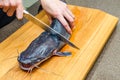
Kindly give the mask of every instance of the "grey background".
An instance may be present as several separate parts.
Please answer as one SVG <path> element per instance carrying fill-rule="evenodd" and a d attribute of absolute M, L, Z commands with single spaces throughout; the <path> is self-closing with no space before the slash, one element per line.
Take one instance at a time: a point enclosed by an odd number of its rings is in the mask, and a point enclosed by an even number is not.
<path fill-rule="evenodd" d="M 96 61 L 93 67 L 89 73 L 86 79 L 87 80 L 120 80 L 120 53 L 119 55 L 120 51 L 120 22 L 119 22 L 110 38 L 106 44 L 102 52 L 101 53 L 101 54 Z M 120 18 L 120 0 L 68 0 L 66 1 L 70 4 L 82 6 L 87 7 L 96 8 L 102 10 L 115 16 L 119 18 Z M 0 30 L 0 42 L 1 42 L 10 35 L 18 29 L 27 21 L 23 19 L 24 20 L 18 21 L 16 18 L 15 20 L 10 23 L 10 24 L 6 26 L 1 29 Z M 39 3 L 35 1 L 39 1 L 37 0 L 24 0 L 23 2 L 25 7 L 30 9 L 27 9 L 33 14 L 35 15 L 37 12 L 36 8 L 38 8 Z"/>

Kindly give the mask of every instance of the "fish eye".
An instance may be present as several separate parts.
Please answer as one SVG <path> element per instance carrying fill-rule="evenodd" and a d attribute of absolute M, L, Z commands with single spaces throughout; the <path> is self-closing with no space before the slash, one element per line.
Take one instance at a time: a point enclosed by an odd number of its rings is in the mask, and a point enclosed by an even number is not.
<path fill-rule="evenodd" d="M 31 61 L 33 61 L 37 59 L 38 58 L 33 57 L 35 58 L 31 58 Z"/>

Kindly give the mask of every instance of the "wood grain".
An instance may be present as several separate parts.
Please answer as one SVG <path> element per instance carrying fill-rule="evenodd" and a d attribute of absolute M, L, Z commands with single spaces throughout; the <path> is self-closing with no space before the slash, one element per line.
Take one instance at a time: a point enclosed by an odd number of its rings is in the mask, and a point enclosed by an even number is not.
<path fill-rule="evenodd" d="M 74 21 L 75 26 L 73 30 L 73 33 L 70 39 L 70 41 L 71 41 L 78 46 L 79 46 L 80 50 L 75 49 L 67 45 L 60 51 L 68 51 L 72 52 L 72 56 L 67 57 L 63 57 L 53 56 L 53 57 L 42 64 L 40 65 L 40 69 L 35 69 L 32 73 L 27 75 L 27 72 L 22 71 L 19 67 L 17 60 L 17 55 L 18 57 L 19 53 L 26 49 L 26 48 L 30 43 L 33 40 L 38 36 L 40 35 L 40 34 L 43 30 L 38 26 L 29 21 L 28 23 L 27 23 L 14 33 L 4 41 L 1 43 L 0 44 L 0 80 L 84 80 L 86 76 L 89 71 L 100 53 L 100 52 L 109 38 L 109 37 L 113 31 L 117 22 L 118 22 L 118 18 L 115 17 L 109 14 L 99 10 L 95 9 L 88 8 L 70 5 L 69 6 L 69 7 L 74 14 L 75 16 L 75 23 Z M 49 21 L 44 11 L 41 11 L 37 16 L 38 18 L 42 20 L 46 23 L 49 24 Z"/>

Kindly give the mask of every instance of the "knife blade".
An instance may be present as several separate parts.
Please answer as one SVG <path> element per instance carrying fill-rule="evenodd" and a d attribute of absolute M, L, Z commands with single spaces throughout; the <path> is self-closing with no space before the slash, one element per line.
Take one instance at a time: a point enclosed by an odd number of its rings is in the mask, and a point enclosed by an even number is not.
<path fill-rule="evenodd" d="M 23 12 L 23 16 L 27 19 L 31 21 L 35 24 L 39 26 L 43 29 L 50 32 L 57 34 L 57 36 L 59 36 L 64 42 L 73 47 L 77 49 L 79 49 L 79 47 L 78 47 L 74 44 L 71 42 L 61 34 L 56 31 L 53 29 L 48 25 L 39 19 L 35 17 L 27 11 L 25 9 Z M 44 26 L 41 26 L 42 25 Z"/>

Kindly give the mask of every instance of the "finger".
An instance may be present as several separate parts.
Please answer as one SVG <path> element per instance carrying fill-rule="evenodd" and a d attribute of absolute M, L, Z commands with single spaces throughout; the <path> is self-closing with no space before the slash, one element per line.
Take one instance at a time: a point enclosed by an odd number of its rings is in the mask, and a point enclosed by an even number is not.
<path fill-rule="evenodd" d="M 70 22 L 71 29 L 73 29 L 75 25 L 74 26 L 74 22 L 72 22 L 71 24 Z"/>
<path fill-rule="evenodd" d="M 59 16 L 57 17 L 58 19 L 63 25 L 67 31 L 71 34 L 72 34 L 71 28 L 69 26 L 67 22 L 64 18 L 63 16 Z"/>
<path fill-rule="evenodd" d="M 74 19 L 75 17 L 72 12 L 68 9 L 68 6 L 66 10 L 68 12 L 70 16 Z"/>
<path fill-rule="evenodd" d="M 18 19 L 22 19 L 23 17 L 23 8 L 24 10 L 22 3 L 19 3 L 16 10 L 16 15 Z"/>
<path fill-rule="evenodd" d="M 15 11 L 17 6 L 16 7 L 16 2 L 14 0 L 14 2 L 11 0 L 10 1 L 11 8 L 7 11 L 7 15 L 10 16 L 12 16 L 13 15 Z"/>
<path fill-rule="evenodd" d="M 74 23 L 73 25 L 74 19 L 68 14 L 70 13 L 64 12 L 64 16 L 65 18 L 68 22 L 70 27 L 73 28 L 74 27 Z"/>
<path fill-rule="evenodd" d="M 64 7 L 65 11 L 67 11 L 72 18 L 74 18 L 74 15 L 73 14 L 68 7 L 67 4 L 61 1 L 60 0 L 61 4 L 60 7 L 62 5 Z"/>
<path fill-rule="evenodd" d="M 10 6 L 9 1 L 10 0 L 4 0 L 3 3 L 4 6 L 3 9 L 4 12 L 7 12 Z"/>
<path fill-rule="evenodd" d="M 3 4 L 2 0 L 0 2 L 0 8 L 2 8 Z"/>
<path fill-rule="evenodd" d="M 14 13 L 16 9 L 16 7 L 11 7 L 7 12 L 8 17 L 9 16 L 12 16 Z"/>

